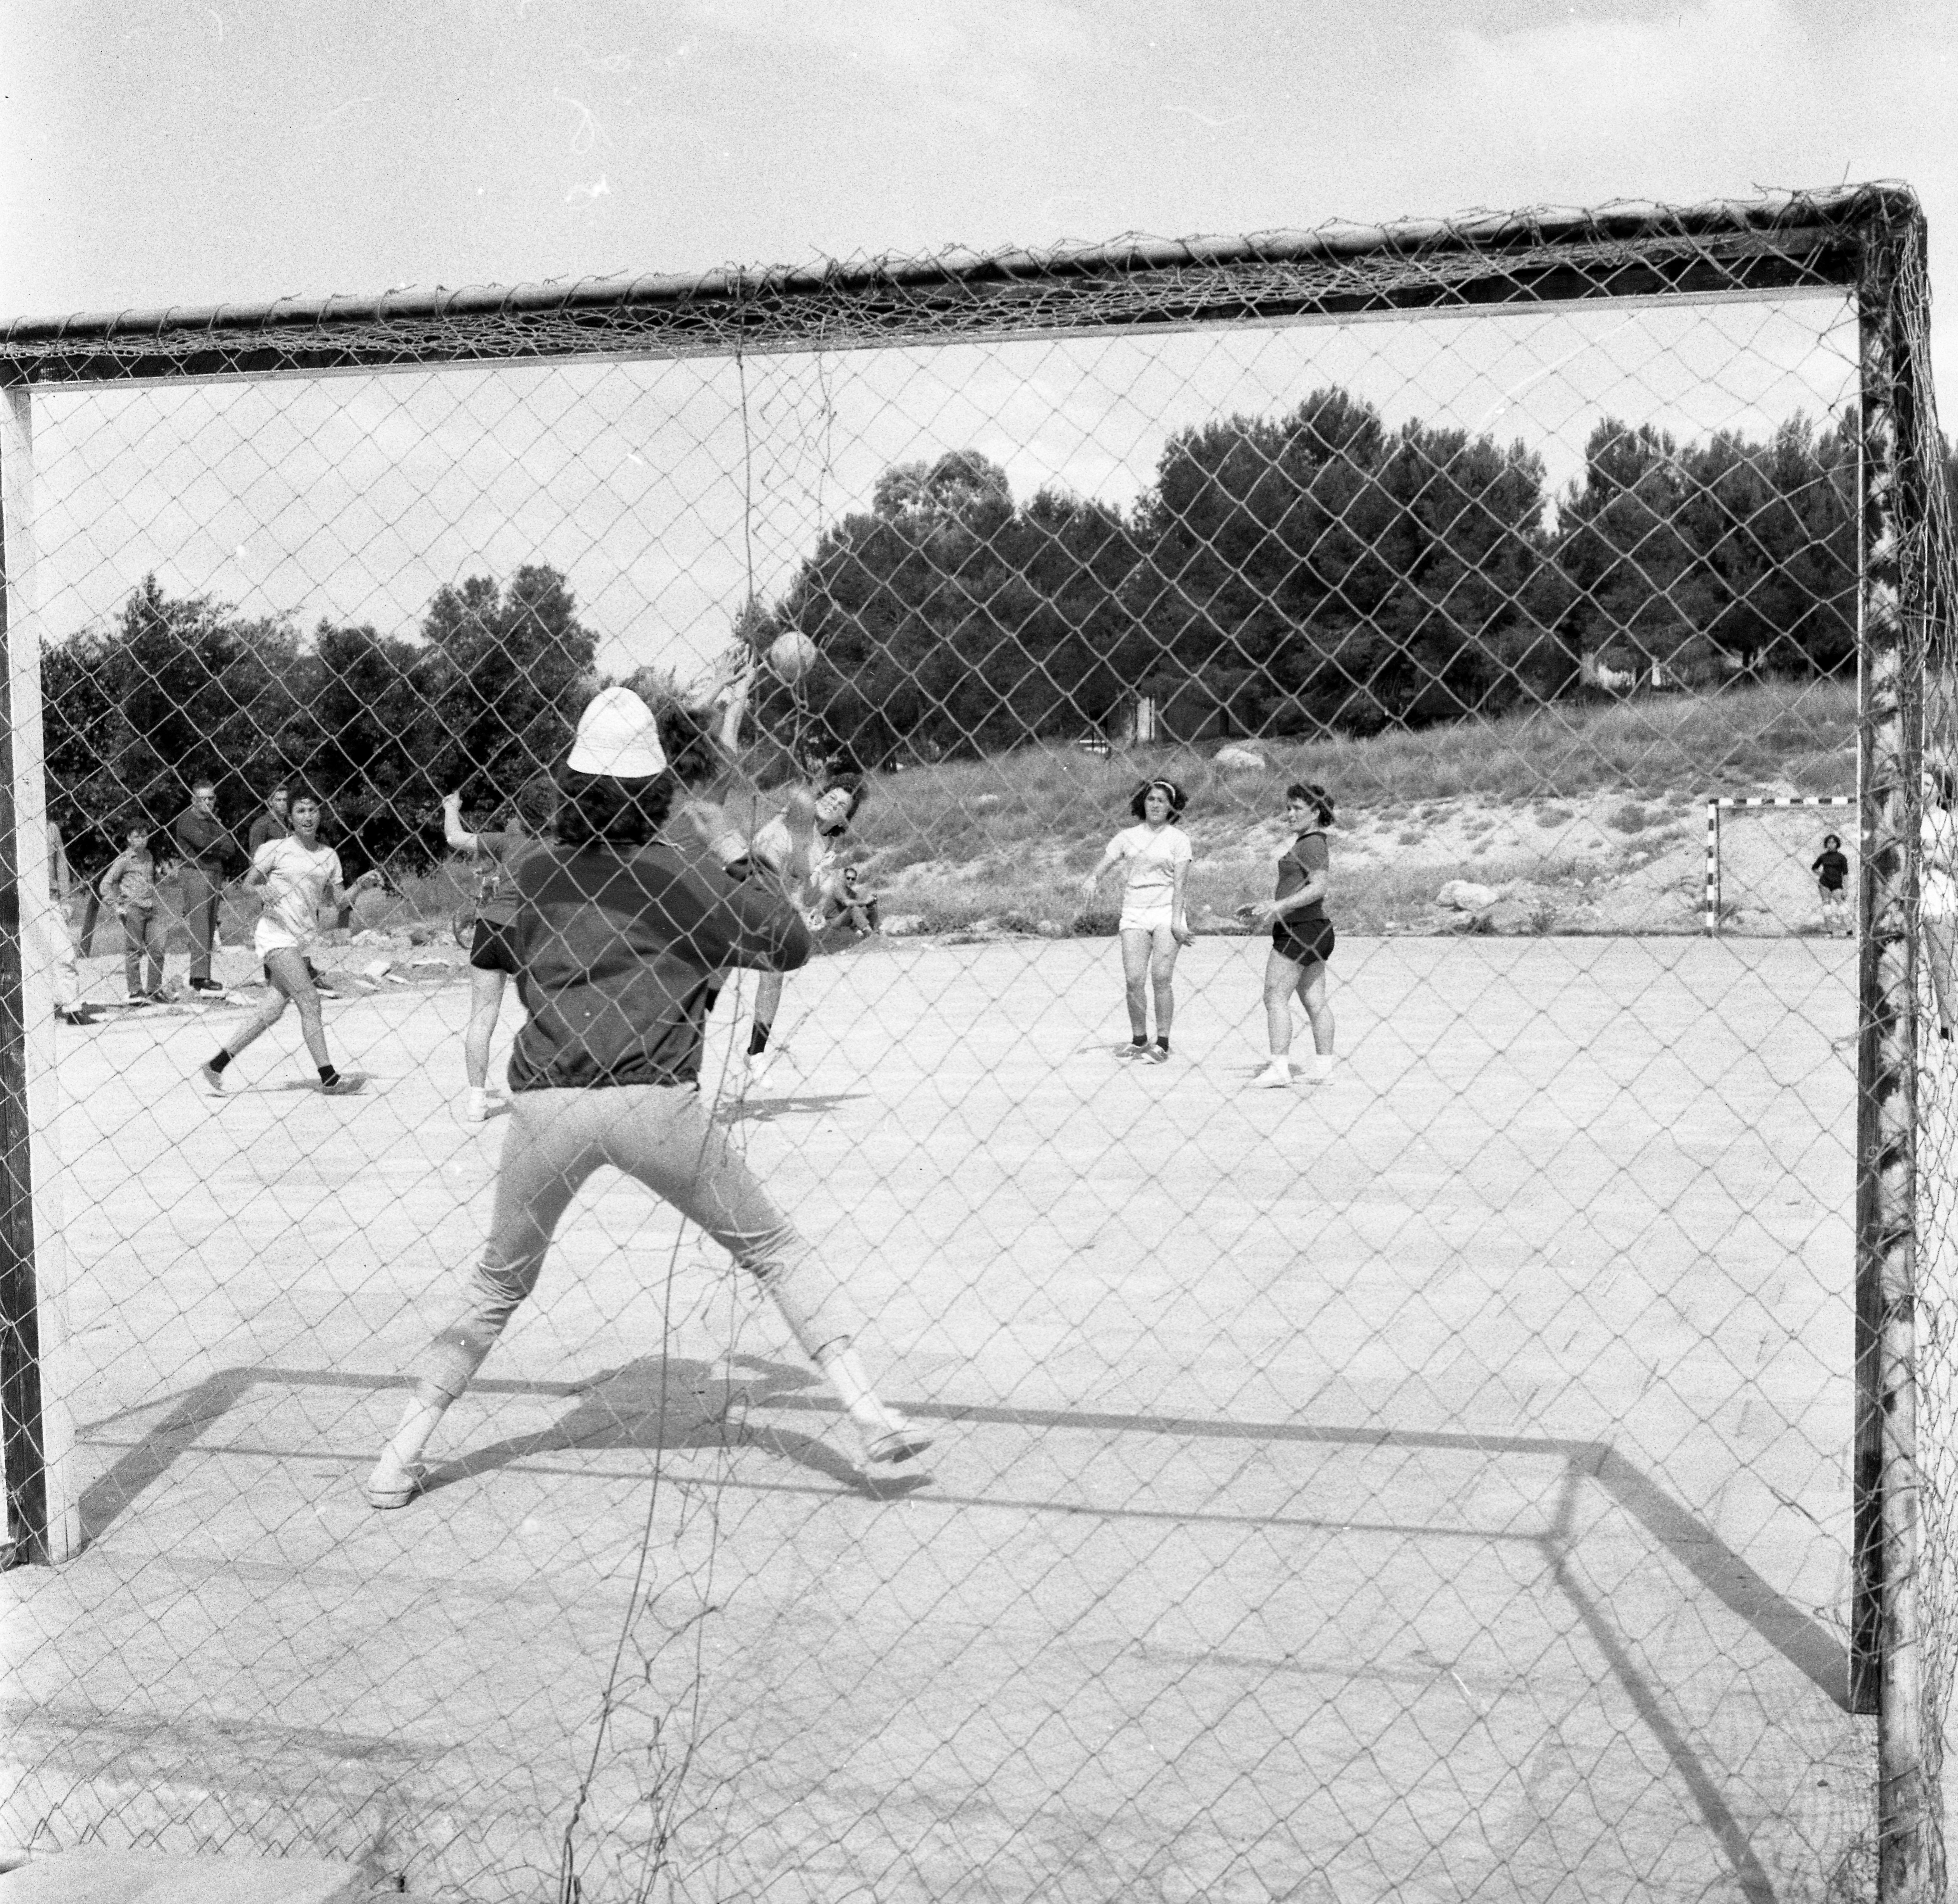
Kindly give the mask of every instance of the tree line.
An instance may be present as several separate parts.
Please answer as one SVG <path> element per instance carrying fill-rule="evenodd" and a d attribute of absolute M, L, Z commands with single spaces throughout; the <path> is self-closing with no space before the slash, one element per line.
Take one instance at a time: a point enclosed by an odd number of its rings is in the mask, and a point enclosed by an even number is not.
<path fill-rule="evenodd" d="M 191 781 L 208 776 L 217 787 L 219 811 L 240 833 L 273 783 L 303 784 L 330 803 L 337 839 L 363 865 L 440 852 L 437 799 L 452 788 L 477 812 L 501 808 L 535 773 L 563 754 L 594 664 L 597 636 L 579 620 L 566 578 L 547 566 L 527 566 L 504 585 L 477 577 L 438 591 L 413 638 L 323 620 L 306 637 L 285 619 L 249 620 L 204 597 L 171 598 L 149 576 L 131 593 L 112 627 L 84 630 L 43 652 L 45 741 L 52 808 L 81 868 L 90 871 L 116 851 L 119 829 L 138 814 L 161 827 L 182 808 Z"/>
<path fill-rule="evenodd" d="M 1149 695 L 1172 737 L 1369 732 L 1499 714 L 1529 703 L 1641 684 L 1705 687 L 1734 677 L 1833 674 L 1853 665 L 1855 620 L 1857 440 L 1854 418 L 1790 420 L 1763 442 L 1730 432 L 1684 445 L 1659 428 L 1605 419 L 1590 433 L 1582 477 L 1553 500 L 1541 457 L 1522 444 L 1415 421 L 1391 429 L 1370 405 L 1329 388 L 1280 417 L 1231 417 L 1175 433 L 1164 447 L 1150 490 L 1128 511 L 1050 490 L 1016 506 L 1000 467 L 969 450 L 886 471 L 867 509 L 831 527 L 766 618 L 768 634 L 797 630 L 814 640 L 822 660 L 795 693 L 775 689 L 768 709 L 868 760 L 981 752 L 1117 722 L 1129 696 Z"/>
<path fill-rule="evenodd" d="M 1278 417 L 1230 416 L 1172 434 L 1145 494 L 1128 509 L 1049 489 L 1016 503 L 1000 466 L 970 449 L 886 469 L 864 509 L 826 529 L 776 601 L 739 607 L 730 641 L 759 652 L 792 630 L 813 640 L 819 659 L 793 687 L 762 669 L 753 712 L 762 742 L 802 756 L 845 752 L 869 765 L 987 753 L 1117 725 L 1138 694 L 1149 697 L 1168 738 L 1373 731 L 1497 715 L 1530 703 L 1655 684 L 1703 688 L 1731 678 L 1834 674 L 1854 665 L 1857 443 L 1854 417 L 1790 419 L 1763 441 L 1727 432 L 1684 445 L 1655 427 L 1604 420 L 1590 433 L 1581 476 L 1554 499 L 1541 457 L 1522 443 L 1412 420 L 1396 428 L 1350 393 L 1326 389 Z M 411 636 L 323 621 L 305 636 L 287 620 L 249 620 L 208 598 L 171 598 L 147 577 L 109 626 L 82 631 L 43 654 L 48 757 L 56 812 L 91 860 L 130 811 L 166 820 L 192 775 L 211 774 L 227 814 L 249 812 L 276 778 L 301 779 L 332 802 L 341 833 L 369 860 L 431 851 L 434 801 L 455 786 L 474 811 L 499 806 L 566 746 L 598 649 L 563 575 L 539 564 L 441 589 Z"/>

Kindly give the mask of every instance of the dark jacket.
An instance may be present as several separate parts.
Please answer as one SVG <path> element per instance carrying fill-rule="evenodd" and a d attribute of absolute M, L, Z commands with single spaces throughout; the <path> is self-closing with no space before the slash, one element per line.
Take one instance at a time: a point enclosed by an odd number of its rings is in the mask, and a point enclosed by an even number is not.
<path fill-rule="evenodd" d="M 253 821 L 248 833 L 246 851 L 248 861 L 255 861 L 258 848 L 269 841 L 288 836 L 291 830 L 289 823 L 278 818 L 268 808 L 261 811 Z"/>
<path fill-rule="evenodd" d="M 740 883 L 706 867 L 689 866 L 669 846 L 656 843 L 626 854 L 599 844 L 572 847 L 545 843 L 525 855 L 514 869 L 518 902 L 513 927 L 521 997 L 530 1017 L 516 1037 L 508 1075 L 513 1091 L 697 1082 L 711 976 L 727 966 L 787 971 L 807 962 L 813 943 L 800 916 L 769 882 Z"/>
<path fill-rule="evenodd" d="M 186 863 L 195 864 L 214 877 L 222 877 L 228 865 L 239 856 L 236 841 L 222 823 L 191 808 L 186 809 L 172 822 L 170 833 L 181 856 Z"/>

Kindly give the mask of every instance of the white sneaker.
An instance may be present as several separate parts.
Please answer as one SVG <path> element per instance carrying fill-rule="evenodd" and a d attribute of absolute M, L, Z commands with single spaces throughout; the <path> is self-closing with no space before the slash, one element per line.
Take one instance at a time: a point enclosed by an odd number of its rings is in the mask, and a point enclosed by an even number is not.
<path fill-rule="evenodd" d="M 473 1125 L 483 1124 L 486 1121 L 488 1114 L 487 1093 L 485 1090 L 471 1087 L 466 1091 L 463 1112 L 464 1122 Z"/>
<path fill-rule="evenodd" d="M 198 1076 L 202 1088 L 209 1095 L 221 1098 L 227 1094 L 223 1075 L 208 1062 L 198 1068 Z"/>
<path fill-rule="evenodd" d="M 863 1461 L 866 1467 L 895 1465 L 914 1459 L 932 1446 L 932 1438 L 886 1406 L 884 1411 L 889 1425 L 878 1429 L 857 1426 Z"/>
<path fill-rule="evenodd" d="M 425 1487 L 428 1473 L 427 1465 L 420 1461 L 404 1465 L 384 1456 L 370 1476 L 365 1489 L 369 1506 L 380 1512 L 404 1508 Z"/>
<path fill-rule="evenodd" d="M 1272 1058 L 1265 1068 L 1256 1075 L 1252 1082 L 1256 1087 L 1289 1088 L 1293 1081 L 1288 1062 L 1285 1058 Z"/>
<path fill-rule="evenodd" d="M 1331 1054 L 1316 1054 L 1313 1061 L 1312 1069 L 1309 1074 L 1310 1082 L 1321 1083 L 1329 1081 L 1333 1074 L 1335 1060 Z"/>

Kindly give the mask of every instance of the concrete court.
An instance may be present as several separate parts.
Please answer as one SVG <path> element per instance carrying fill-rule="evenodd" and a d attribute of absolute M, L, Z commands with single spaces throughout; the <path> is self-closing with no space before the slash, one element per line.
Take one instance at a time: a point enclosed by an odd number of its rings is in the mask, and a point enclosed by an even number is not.
<path fill-rule="evenodd" d="M 459 1122 L 461 985 L 329 1007 L 335 1049 L 374 1075 L 365 1097 L 315 1095 L 290 1017 L 237 1065 L 238 1094 L 213 1106 L 183 1081 L 227 1016 L 144 1016 L 63 1036 L 70 1333 L 52 1377 L 74 1400 L 88 1548 L 67 1566 L 5 1576 L 11 1773 L 3 1842 L 152 1843 L 357 1858 L 423 1896 L 555 1897 L 566 1837 L 589 1899 L 1808 1899 L 1855 1896 L 1868 1852 L 1869 1725 L 1842 1712 L 1850 1410 L 1851 949 L 1833 942 L 1470 938 L 1343 942 L 1333 969 L 1343 1061 L 1329 1085 L 1258 1093 L 1259 943 L 1207 938 L 1183 956 L 1173 1062 L 1127 1066 L 1114 943 L 873 944 L 790 981 L 787 1087 L 725 1112 L 870 1316 L 863 1345 L 894 1399 L 939 1426 L 927 1478 L 867 1487 L 780 1321 L 638 1187 L 607 1178 L 575 1205 L 540 1287 L 438 1442 L 434 1491 L 398 1515 L 366 1510 L 356 1482 L 399 1401 L 398 1372 L 442 1319 L 481 1236 L 501 1128 Z M 728 1049 L 724 1002 L 707 1087 Z"/>

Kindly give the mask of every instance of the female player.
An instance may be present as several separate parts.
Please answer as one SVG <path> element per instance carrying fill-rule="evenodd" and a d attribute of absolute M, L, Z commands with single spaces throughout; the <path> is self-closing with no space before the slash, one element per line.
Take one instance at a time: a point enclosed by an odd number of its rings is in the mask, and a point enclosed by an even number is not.
<path fill-rule="evenodd" d="M 337 852 L 318 841 L 321 803 L 309 793 L 296 796 L 290 808 L 291 834 L 260 846 L 245 883 L 265 890 L 265 907 L 255 928 L 255 946 L 273 990 L 272 997 L 200 1071 L 200 1079 L 212 1096 L 226 1095 L 223 1074 L 232 1061 L 282 1017 L 289 1002 L 299 1008 L 303 1036 L 326 1095 L 352 1094 L 362 1088 L 360 1081 L 341 1075 L 331 1061 L 324 1035 L 320 998 L 306 953 L 317 936 L 319 907 L 340 905 L 344 874 Z M 378 871 L 369 871 L 345 890 L 347 901 L 382 879 Z"/>
<path fill-rule="evenodd" d="M 851 1344 L 857 1324 L 840 1281 L 812 1252 L 702 1104 L 698 1090 L 706 991 L 715 972 L 733 966 L 777 972 L 802 965 L 812 950 L 807 928 L 769 880 L 733 881 L 655 842 L 676 789 L 667 750 L 685 744 L 681 711 L 669 710 L 664 735 L 643 701 L 626 689 L 608 688 L 588 706 L 559 779 L 556 839 L 525 855 L 515 872 L 520 901 L 513 936 L 521 992 L 530 1017 L 518 1035 L 511 1064 L 512 1114 L 499 1167 L 490 1233 L 460 1316 L 436 1336 L 420 1360 L 414 1392 L 367 1485 L 374 1507 L 404 1506 L 421 1486 L 425 1445 L 537 1280 L 556 1225 L 584 1182 L 602 1164 L 635 1177 L 729 1251 L 770 1296 L 805 1350 L 832 1386 L 857 1430 L 867 1464 L 910 1461 L 930 1444 L 876 1396 Z"/>
<path fill-rule="evenodd" d="M 1270 927 L 1272 938 L 1263 984 L 1270 1060 L 1253 1081 L 1259 1086 L 1290 1087 L 1292 1080 L 1289 1056 L 1292 1032 L 1291 1000 L 1295 993 L 1304 1007 L 1312 1030 L 1316 1054 L 1311 1080 L 1319 1083 L 1330 1075 L 1333 1064 L 1335 1022 L 1326 997 L 1326 970 L 1336 938 L 1323 904 L 1329 888 L 1329 855 L 1325 830 L 1335 822 L 1335 803 L 1326 790 L 1316 783 L 1299 782 L 1287 789 L 1287 812 L 1295 837 L 1279 860 L 1275 897 L 1252 909 L 1253 923 Z"/>
<path fill-rule="evenodd" d="M 1953 810 L 1958 800 L 1958 777 L 1947 763 L 1932 761 L 1923 769 L 1921 835 L 1923 858 L 1920 887 L 1920 916 L 1925 938 L 1941 1041 L 1951 1042 L 1954 1023 L 1954 956 L 1958 956 L 1958 815 Z"/>
<path fill-rule="evenodd" d="M 1840 836 L 1832 833 L 1823 836 L 1822 852 L 1812 863 L 1811 871 L 1817 876 L 1824 930 L 1831 934 L 1849 928 L 1846 884 L 1849 868 L 1848 859 L 1842 852 Z"/>
<path fill-rule="evenodd" d="M 516 861 L 534 846 L 549 825 L 549 788 L 531 784 L 508 809 L 506 827 L 500 831 L 469 832 L 462 824 L 459 792 L 445 795 L 442 805 L 446 842 L 452 849 L 474 854 L 477 864 L 475 919 L 469 954 L 470 986 L 470 1015 L 464 1036 L 466 1090 L 463 1115 L 470 1125 L 486 1122 L 489 1109 L 488 1069 L 491 1044 L 499 1014 L 505 978 L 516 973 L 509 935 L 517 909 L 512 874 Z"/>
<path fill-rule="evenodd" d="M 819 930 L 829 909 L 850 895 L 849 885 L 838 862 L 841 843 L 868 795 L 867 782 L 852 764 L 844 763 L 831 766 L 815 785 L 796 789 L 783 811 L 756 830 L 749 846 L 750 860 L 771 874 L 789 900 Z M 759 981 L 747 1057 L 747 1082 L 751 1089 L 765 1084 L 771 1062 L 769 1042 L 783 993 L 782 973 L 765 970 Z"/>
<path fill-rule="evenodd" d="M 1129 808 L 1139 823 L 1115 835 L 1093 871 L 1083 878 L 1082 891 L 1092 900 L 1104 874 L 1117 864 L 1126 865 L 1123 907 L 1118 925 L 1132 1042 L 1118 1053 L 1122 1058 L 1168 1062 L 1174 1015 L 1174 973 L 1179 948 L 1194 942 L 1186 917 L 1185 881 L 1194 852 L 1189 838 L 1176 823 L 1187 804 L 1184 792 L 1174 781 L 1156 778 L 1136 790 Z M 1152 1046 L 1147 1032 L 1149 993 L 1153 992 L 1157 1036 Z"/>

